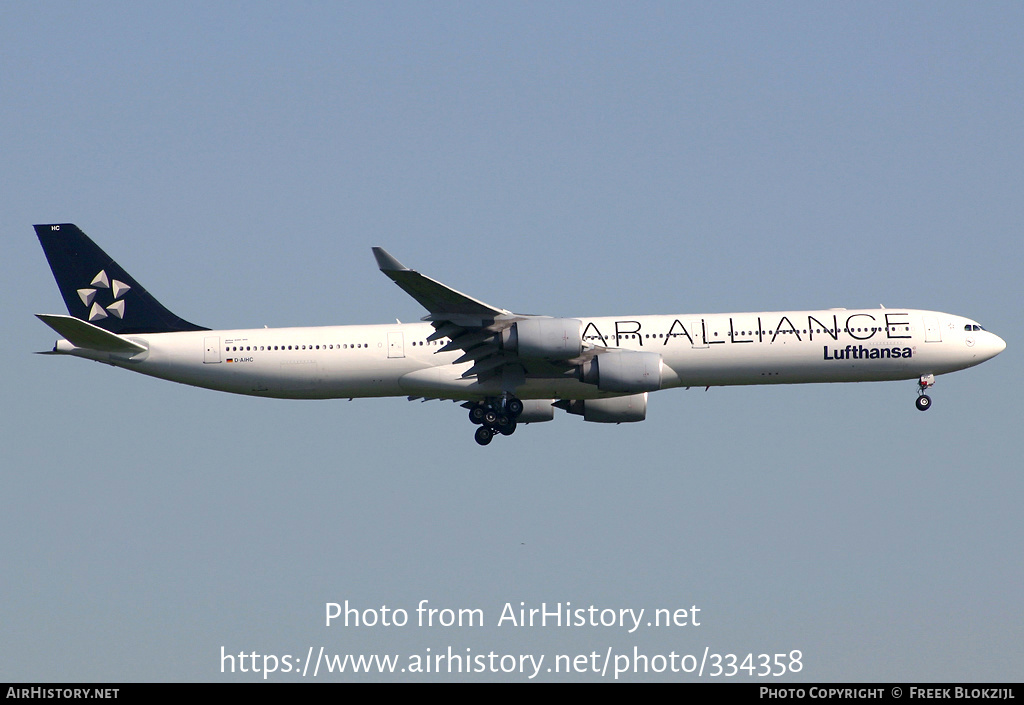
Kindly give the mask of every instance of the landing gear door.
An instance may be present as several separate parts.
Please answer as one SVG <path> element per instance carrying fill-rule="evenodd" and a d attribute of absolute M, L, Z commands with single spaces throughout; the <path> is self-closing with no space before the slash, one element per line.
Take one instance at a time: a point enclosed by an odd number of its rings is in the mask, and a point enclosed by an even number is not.
<path fill-rule="evenodd" d="M 937 317 L 931 316 L 924 316 L 925 342 L 941 342 L 941 331 Z"/>
<path fill-rule="evenodd" d="M 404 337 L 402 332 L 392 332 L 388 334 L 388 358 L 404 358 Z"/>
<path fill-rule="evenodd" d="M 221 355 L 220 338 L 217 336 L 208 336 L 204 338 L 204 345 L 205 349 L 204 356 L 204 363 L 221 363 Z"/>

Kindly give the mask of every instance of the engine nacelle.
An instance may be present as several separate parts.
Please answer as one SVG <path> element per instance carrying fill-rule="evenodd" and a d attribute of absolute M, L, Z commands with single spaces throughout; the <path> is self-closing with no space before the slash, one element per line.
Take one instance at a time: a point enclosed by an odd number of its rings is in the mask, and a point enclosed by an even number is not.
<path fill-rule="evenodd" d="M 613 423 L 636 422 L 645 420 L 648 394 L 643 393 L 620 397 L 603 399 L 573 400 L 566 403 L 559 403 L 571 414 L 582 415 L 585 421 L 601 423 Z"/>
<path fill-rule="evenodd" d="M 601 391 L 636 393 L 654 391 L 662 387 L 662 358 L 660 353 L 632 351 L 615 351 L 597 355 L 589 362 L 581 366 L 580 377 L 583 382 L 597 385 Z"/>
<path fill-rule="evenodd" d="M 523 424 L 543 422 L 553 420 L 554 416 L 554 399 L 548 399 L 544 400 L 523 400 L 523 411 L 517 418 L 517 423 Z"/>
<path fill-rule="evenodd" d="M 582 321 L 578 319 L 538 317 L 517 321 L 510 327 L 502 331 L 501 338 L 502 347 L 506 350 L 515 352 L 522 357 L 558 360 L 565 360 L 580 356 L 583 348 Z"/>

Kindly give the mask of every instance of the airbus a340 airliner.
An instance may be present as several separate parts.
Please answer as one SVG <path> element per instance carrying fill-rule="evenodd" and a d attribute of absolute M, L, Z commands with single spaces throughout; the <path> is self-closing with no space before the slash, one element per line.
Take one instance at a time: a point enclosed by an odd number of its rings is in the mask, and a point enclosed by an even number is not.
<path fill-rule="evenodd" d="M 1005 342 L 970 319 L 938 312 L 906 309 L 867 309 L 563 318 L 517 314 L 482 302 L 408 268 L 380 248 L 372 248 L 380 270 L 429 311 L 423 323 L 267 329 L 211 330 L 188 322 L 171 313 L 72 223 L 34 226 L 70 315 L 36 314 L 62 337 L 47 354 L 72 355 L 188 385 L 253 396 L 304 399 L 405 396 L 411 399 L 445 399 L 465 402 L 479 444 L 488 445 L 496 434 L 511 435 L 518 425 L 552 420 L 556 406 L 591 422 L 618 423 L 645 420 L 649 392 L 676 387 L 871 381 L 916 379 L 918 384 L 917 409 L 927 410 L 932 402 L 926 393 L 937 375 L 975 366 L 1005 350 Z"/>

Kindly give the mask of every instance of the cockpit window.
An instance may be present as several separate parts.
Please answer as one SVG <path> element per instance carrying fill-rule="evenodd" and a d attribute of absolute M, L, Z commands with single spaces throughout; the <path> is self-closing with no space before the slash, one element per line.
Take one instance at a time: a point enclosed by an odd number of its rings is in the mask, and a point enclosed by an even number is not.
<path fill-rule="evenodd" d="M 965 324 L 965 331 L 981 331 L 986 330 L 982 326 L 975 324 Z"/>

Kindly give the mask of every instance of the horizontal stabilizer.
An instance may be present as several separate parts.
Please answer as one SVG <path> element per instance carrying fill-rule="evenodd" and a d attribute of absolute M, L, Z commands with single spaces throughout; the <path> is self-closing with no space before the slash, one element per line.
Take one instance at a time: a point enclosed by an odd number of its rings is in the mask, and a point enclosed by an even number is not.
<path fill-rule="evenodd" d="M 36 314 L 37 317 L 68 341 L 77 347 L 103 352 L 116 353 L 136 353 L 146 351 L 146 347 L 101 328 L 90 323 L 68 315 L 44 314 Z"/>

